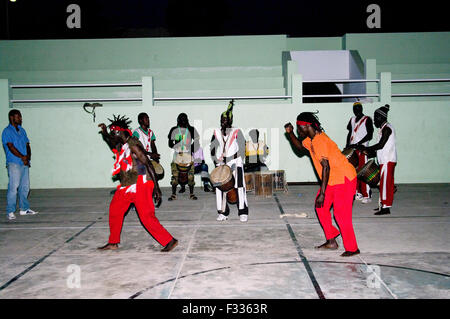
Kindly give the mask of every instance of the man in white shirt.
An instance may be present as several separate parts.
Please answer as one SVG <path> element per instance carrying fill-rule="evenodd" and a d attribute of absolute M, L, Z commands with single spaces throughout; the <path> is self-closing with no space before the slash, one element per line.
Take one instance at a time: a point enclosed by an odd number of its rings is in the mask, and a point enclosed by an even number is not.
<path fill-rule="evenodd" d="M 245 183 L 244 172 L 245 144 L 245 137 L 240 129 L 232 127 L 233 116 L 232 112 L 233 106 L 233 101 L 231 101 L 228 107 L 227 111 L 223 112 L 221 116 L 221 128 L 216 128 L 213 134 L 210 147 L 211 151 L 211 156 L 216 166 L 223 165 L 230 166 L 235 182 L 234 188 L 237 189 L 237 202 L 239 218 L 241 222 L 247 222 L 248 218 L 248 206 Z M 216 187 L 216 199 L 217 209 L 219 214 L 217 218 L 218 221 L 224 221 L 228 219 L 229 209 L 226 198 L 226 193 Z"/>
<path fill-rule="evenodd" d="M 360 149 L 370 155 L 372 153 L 376 150 L 376 155 L 380 168 L 380 181 L 379 185 L 380 197 L 380 208 L 374 215 L 381 215 L 390 214 L 390 207 L 392 207 L 395 192 L 394 175 L 395 167 L 397 162 L 396 139 L 394 127 L 389 123 L 387 121 L 387 114 L 390 107 L 387 103 L 386 105 L 377 109 L 374 114 L 374 121 L 375 127 L 379 128 L 378 135 L 378 143 L 368 147 L 361 146 Z"/>
<path fill-rule="evenodd" d="M 346 148 L 356 148 L 361 145 L 367 147 L 373 136 L 373 126 L 371 117 L 363 115 L 363 108 L 361 102 L 355 102 L 353 105 L 353 112 L 355 116 L 352 116 L 347 126 L 348 133 L 346 143 Z M 361 200 L 363 204 L 371 202 L 371 193 L 370 186 L 359 179 L 357 182 L 356 200 Z M 358 156 L 358 165 L 355 169 L 359 170 L 367 163 L 368 159 L 367 155 L 356 149 L 356 153 Z"/>

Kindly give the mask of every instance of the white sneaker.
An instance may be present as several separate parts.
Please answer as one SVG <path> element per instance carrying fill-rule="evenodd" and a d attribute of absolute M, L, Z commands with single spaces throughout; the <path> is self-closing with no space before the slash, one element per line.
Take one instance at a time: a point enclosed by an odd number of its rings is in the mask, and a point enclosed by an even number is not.
<path fill-rule="evenodd" d="M 39 213 L 37 212 L 36 212 L 30 209 L 29 209 L 25 211 L 21 210 L 20 213 L 20 215 L 34 215 Z"/>
<path fill-rule="evenodd" d="M 365 204 L 373 202 L 372 201 L 370 197 L 366 197 L 362 199 L 362 203 Z"/>
<path fill-rule="evenodd" d="M 10 220 L 12 220 L 16 219 L 16 217 L 14 213 L 15 212 L 12 212 L 7 214 L 7 218 Z"/>
<path fill-rule="evenodd" d="M 240 217 L 240 221 L 243 222 L 247 222 L 248 220 L 248 216 L 247 214 L 243 214 L 238 217 Z"/>
<path fill-rule="evenodd" d="M 219 214 L 216 220 L 219 221 L 223 221 L 228 220 L 228 216 L 226 216 L 223 214 Z"/>
<path fill-rule="evenodd" d="M 360 193 L 356 193 L 355 198 L 357 200 L 362 200 L 364 198 L 362 194 Z"/>

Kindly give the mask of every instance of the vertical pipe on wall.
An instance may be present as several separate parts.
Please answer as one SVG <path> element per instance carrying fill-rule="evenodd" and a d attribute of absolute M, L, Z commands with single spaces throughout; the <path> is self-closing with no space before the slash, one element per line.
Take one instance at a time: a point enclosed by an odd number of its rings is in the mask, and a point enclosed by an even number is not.
<path fill-rule="evenodd" d="M 302 89 L 302 75 L 300 74 L 292 74 L 292 100 L 291 98 L 292 104 L 295 104 L 302 103 L 302 98 L 303 94 Z"/>
<path fill-rule="evenodd" d="M 366 59 L 365 62 L 365 79 L 370 80 L 376 79 L 377 78 L 376 67 L 376 60 L 374 59 Z M 366 82 L 366 93 L 369 94 L 377 94 L 378 92 L 378 84 L 375 82 Z"/>
<path fill-rule="evenodd" d="M 384 104 L 392 102 L 391 101 L 391 95 L 392 91 L 391 86 L 391 73 L 389 72 L 381 72 L 380 75 L 380 84 L 379 82 L 380 88 L 380 102 Z"/>
<path fill-rule="evenodd" d="M 142 105 L 145 109 L 149 107 L 154 106 L 154 92 L 153 81 L 153 77 L 142 77 Z"/>

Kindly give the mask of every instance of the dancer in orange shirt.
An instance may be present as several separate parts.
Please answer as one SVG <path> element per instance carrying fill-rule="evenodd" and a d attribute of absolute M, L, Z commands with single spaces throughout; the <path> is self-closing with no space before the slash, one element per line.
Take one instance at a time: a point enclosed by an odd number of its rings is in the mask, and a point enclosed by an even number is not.
<path fill-rule="evenodd" d="M 315 204 L 316 212 L 326 238 L 326 242 L 316 248 L 322 250 L 335 250 L 339 248 L 336 239 L 341 234 L 345 250 L 341 256 L 346 257 L 355 255 L 360 253 L 357 243 L 352 223 L 352 211 L 353 199 L 356 189 L 356 171 L 339 149 L 336 144 L 324 133 L 320 123 L 316 115 L 310 112 L 303 112 L 297 116 L 297 131 L 302 141 L 296 137 L 293 131 L 294 129 L 291 123 L 285 125 L 286 132 L 291 142 L 298 150 L 307 149 L 310 153 L 315 169 L 321 180 L 321 185 L 316 197 Z M 332 225 L 332 220 L 330 209 L 333 206 L 334 215 L 339 226 L 339 230 Z"/>

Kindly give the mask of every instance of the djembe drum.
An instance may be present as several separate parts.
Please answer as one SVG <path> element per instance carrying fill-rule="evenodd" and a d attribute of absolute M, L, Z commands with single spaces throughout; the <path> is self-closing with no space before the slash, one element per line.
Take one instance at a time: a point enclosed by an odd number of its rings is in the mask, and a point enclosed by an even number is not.
<path fill-rule="evenodd" d="M 176 167 L 179 173 L 178 174 L 178 182 L 182 185 L 184 185 L 188 183 L 188 173 L 191 168 L 193 164 L 193 159 L 191 155 L 192 154 L 186 153 L 181 152 L 176 154 L 175 161 Z"/>
<path fill-rule="evenodd" d="M 156 177 L 158 181 L 162 179 L 164 176 L 164 170 L 162 166 L 157 162 L 153 160 L 150 160 L 150 162 L 152 165 L 154 169 L 156 176 Z"/>
<path fill-rule="evenodd" d="M 180 153 L 182 152 L 178 153 L 177 154 L 175 158 L 175 163 L 177 168 L 179 172 L 188 172 L 193 164 L 193 159 L 190 153 Z"/>
<path fill-rule="evenodd" d="M 215 168 L 214 168 L 210 175 L 210 179 L 213 186 L 219 188 L 221 191 L 226 192 L 234 188 L 235 181 L 230 167 L 226 165 L 221 165 Z"/>
<path fill-rule="evenodd" d="M 343 155 L 346 156 L 347 160 L 356 168 L 358 167 L 359 163 L 359 158 L 354 148 L 345 148 L 342 152 Z"/>
<path fill-rule="evenodd" d="M 226 199 L 228 203 L 232 204 L 236 204 L 238 201 L 238 192 L 236 188 L 232 188 L 231 190 L 226 193 Z"/>
<path fill-rule="evenodd" d="M 223 192 L 227 192 L 226 197 L 228 203 L 233 204 L 237 203 L 238 199 L 238 195 L 237 190 L 234 186 L 235 184 L 235 180 L 230 167 L 226 165 L 221 165 L 215 168 L 214 168 L 210 175 L 210 179 L 213 187 L 216 187 Z"/>
<path fill-rule="evenodd" d="M 370 159 L 357 173 L 357 178 L 367 184 L 371 187 L 377 187 L 378 184 L 380 180 L 380 170 L 374 159 Z"/>

